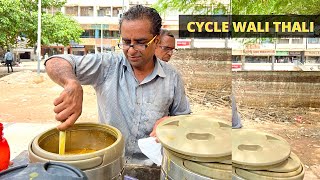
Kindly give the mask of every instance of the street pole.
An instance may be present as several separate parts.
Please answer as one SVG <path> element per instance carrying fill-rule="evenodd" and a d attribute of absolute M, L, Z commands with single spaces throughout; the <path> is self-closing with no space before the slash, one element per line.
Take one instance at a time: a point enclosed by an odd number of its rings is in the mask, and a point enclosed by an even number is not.
<path fill-rule="evenodd" d="M 103 53 L 103 25 L 101 22 L 101 41 L 100 43 L 101 45 L 100 44 L 101 48 L 100 53 Z"/>
<path fill-rule="evenodd" d="M 40 68 L 41 54 L 41 0 L 38 0 L 38 32 L 37 36 L 38 34 L 37 39 L 37 51 L 38 65 L 37 72 L 39 76 L 40 72 Z"/>
<path fill-rule="evenodd" d="M 124 3 L 125 5 L 124 0 L 122 2 L 122 16 L 123 16 L 125 9 L 124 11 L 125 8 Z"/>

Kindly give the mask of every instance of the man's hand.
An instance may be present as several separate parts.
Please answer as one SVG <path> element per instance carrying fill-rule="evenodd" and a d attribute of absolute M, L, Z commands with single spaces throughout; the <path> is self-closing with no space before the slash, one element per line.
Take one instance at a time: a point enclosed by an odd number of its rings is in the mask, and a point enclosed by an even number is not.
<path fill-rule="evenodd" d="M 59 131 L 60 130 L 65 130 L 73 125 L 82 113 L 83 91 L 82 87 L 79 82 L 75 80 L 71 80 L 64 86 L 64 90 L 62 92 L 59 97 L 54 100 L 54 104 L 55 106 L 54 111 L 56 114 L 55 119 L 61 122 L 63 122 L 57 127 Z"/>
<path fill-rule="evenodd" d="M 156 122 L 151 133 L 150 134 L 151 137 L 156 137 L 156 141 L 159 142 L 159 141 L 156 136 L 156 129 L 159 123 L 160 123 L 165 120 L 169 118 L 169 116 L 164 116 L 166 117 L 163 117 L 156 121 Z"/>

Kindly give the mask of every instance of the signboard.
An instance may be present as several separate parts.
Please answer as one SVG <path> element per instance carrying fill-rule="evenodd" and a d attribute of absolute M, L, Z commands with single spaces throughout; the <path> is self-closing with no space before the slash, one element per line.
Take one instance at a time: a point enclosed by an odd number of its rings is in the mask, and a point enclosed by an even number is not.
<path fill-rule="evenodd" d="M 305 51 L 305 56 L 320 56 L 320 51 Z"/>
<path fill-rule="evenodd" d="M 247 49 L 260 49 L 260 44 L 246 44 L 245 47 Z"/>
<path fill-rule="evenodd" d="M 241 68 L 242 64 L 240 63 L 232 63 L 232 71 L 236 71 L 241 70 Z"/>
<path fill-rule="evenodd" d="M 301 51 L 289 51 L 289 56 L 301 56 Z"/>
<path fill-rule="evenodd" d="M 185 39 L 187 40 L 176 40 L 176 44 L 177 48 L 191 48 L 191 40 L 189 39 Z"/>
<path fill-rule="evenodd" d="M 244 55 L 248 55 L 259 56 L 272 56 L 276 54 L 275 50 L 266 50 L 254 49 L 256 50 L 252 49 L 245 49 L 244 51 Z"/>
<path fill-rule="evenodd" d="M 276 51 L 276 56 L 288 56 L 289 54 L 289 52 L 287 51 Z"/>
<path fill-rule="evenodd" d="M 236 69 L 241 68 L 241 64 L 232 64 L 232 69 Z"/>

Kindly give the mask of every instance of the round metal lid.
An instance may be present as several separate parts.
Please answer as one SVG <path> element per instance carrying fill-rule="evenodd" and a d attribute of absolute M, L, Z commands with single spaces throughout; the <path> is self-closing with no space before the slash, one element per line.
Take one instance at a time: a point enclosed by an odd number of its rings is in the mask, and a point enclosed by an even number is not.
<path fill-rule="evenodd" d="M 81 180 L 87 180 L 88 178 L 84 172 L 77 168 L 66 164 L 55 162 L 49 162 L 45 163 L 32 163 L 14 167 L 1 172 L 0 173 L 0 179 L 6 180 L 15 179 L 34 179 L 32 178 L 39 179 L 53 180 L 60 179 Z"/>
<path fill-rule="evenodd" d="M 224 164 L 233 164 L 229 162 L 233 162 L 231 160 L 231 154 L 230 156 L 216 157 L 198 157 L 192 156 L 181 154 L 171 150 L 167 149 L 165 149 L 169 152 L 175 156 L 176 156 L 183 159 L 188 160 L 199 162 L 206 162 L 210 163 L 212 162 L 216 162 Z"/>
<path fill-rule="evenodd" d="M 240 169 L 255 170 L 266 170 L 274 168 L 282 165 L 282 164 L 286 161 L 282 162 L 276 164 L 264 166 L 254 166 L 248 165 L 238 164 L 233 162 L 232 165 L 233 167 L 242 168 Z"/>
<path fill-rule="evenodd" d="M 237 168 L 235 168 L 235 173 L 241 177 L 242 177 L 249 180 L 251 179 L 255 179 L 274 180 L 303 180 L 305 171 L 302 163 L 299 168 L 300 169 L 295 170 L 295 171 L 283 173 L 279 172 L 260 171 L 248 171 L 243 169 Z"/>
<path fill-rule="evenodd" d="M 182 115 L 178 116 L 171 117 L 165 121 L 159 124 L 156 131 L 157 132 L 157 136 L 162 145 L 170 150 L 184 155 L 196 157 L 223 157 L 231 155 L 231 126 L 225 122 L 218 119 L 207 116 L 201 115 Z"/>
<path fill-rule="evenodd" d="M 301 162 L 298 156 L 292 152 L 291 153 L 289 157 L 285 162 L 280 165 L 273 168 L 268 169 L 268 171 L 277 172 L 289 172 L 294 171 L 298 169 L 299 169 L 299 168 L 301 164 Z"/>
<path fill-rule="evenodd" d="M 302 168 L 301 164 L 296 170 L 288 172 L 279 172 L 263 171 L 250 171 L 248 172 L 253 173 L 255 174 L 264 176 L 277 177 L 290 177 L 295 176 L 301 173 L 302 169 Z"/>
<path fill-rule="evenodd" d="M 241 165 L 234 163 L 233 164 L 234 167 L 236 167 L 249 170 L 255 170 L 262 171 L 260 170 L 275 172 L 289 172 L 297 170 L 300 166 L 301 162 L 297 155 L 292 152 L 291 151 L 289 158 L 282 162 L 278 164 L 267 166 L 255 166 Z"/>
<path fill-rule="evenodd" d="M 268 166 L 278 164 L 286 160 L 289 156 L 291 151 L 288 142 L 279 136 L 258 131 L 254 130 L 244 129 L 232 129 L 232 161 L 237 164 L 243 165 L 254 166 Z"/>

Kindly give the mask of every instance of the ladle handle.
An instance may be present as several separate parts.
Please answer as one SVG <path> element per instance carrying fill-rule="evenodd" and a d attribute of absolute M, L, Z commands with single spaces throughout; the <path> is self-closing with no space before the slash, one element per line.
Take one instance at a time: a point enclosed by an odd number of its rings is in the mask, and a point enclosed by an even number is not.
<path fill-rule="evenodd" d="M 59 131 L 59 155 L 63 155 L 65 154 L 65 150 L 66 136 L 66 132 L 65 130 L 63 131 Z"/>

